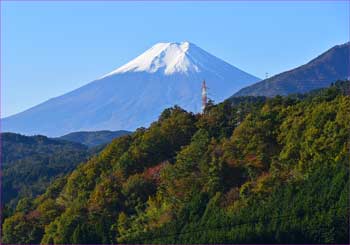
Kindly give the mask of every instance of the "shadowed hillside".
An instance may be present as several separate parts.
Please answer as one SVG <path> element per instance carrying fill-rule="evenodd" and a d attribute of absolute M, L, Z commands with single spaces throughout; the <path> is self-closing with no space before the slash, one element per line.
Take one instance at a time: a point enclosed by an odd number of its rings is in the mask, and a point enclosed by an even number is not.
<path fill-rule="evenodd" d="M 3 204 L 14 206 L 19 198 L 28 197 L 33 197 L 44 192 L 52 180 L 61 175 L 64 175 L 71 171 L 80 163 L 87 160 L 90 154 L 86 146 L 78 143 L 51 139 L 44 136 L 27 136 L 11 133 L 1 133 L 2 148 L 1 161 L 3 170 L 2 183 L 2 192 L 3 190 L 2 200 Z"/>

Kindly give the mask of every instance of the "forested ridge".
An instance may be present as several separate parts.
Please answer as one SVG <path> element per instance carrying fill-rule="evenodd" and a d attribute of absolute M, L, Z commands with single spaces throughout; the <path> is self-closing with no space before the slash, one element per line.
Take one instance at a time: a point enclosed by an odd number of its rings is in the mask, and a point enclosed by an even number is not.
<path fill-rule="evenodd" d="M 81 144 L 67 141 L 51 139 L 45 136 L 40 135 L 34 136 L 28 136 L 12 133 L 1 133 L 1 153 L 2 175 L 2 204 L 6 206 L 6 213 L 10 209 L 14 208 L 20 198 L 29 197 L 34 197 L 45 192 L 46 189 L 52 180 L 54 180 L 57 176 L 64 175 L 72 171 L 78 164 L 87 160 L 89 155 L 93 154 L 92 150 Z"/>
<path fill-rule="evenodd" d="M 257 97 L 243 97 L 233 98 L 217 105 L 210 103 L 203 114 L 192 114 L 178 107 L 166 109 L 148 129 L 141 128 L 132 134 L 116 139 L 99 154 L 77 167 L 72 173 L 58 179 L 38 198 L 20 200 L 14 214 L 4 220 L 3 230 L 3 243 L 81 244 L 98 243 L 302 243 L 349 243 L 349 151 L 350 113 L 349 82 L 338 82 L 327 89 L 321 89 L 308 94 L 269 98 Z"/>
<path fill-rule="evenodd" d="M 93 132 L 76 132 L 57 138 L 49 138 L 43 135 L 27 136 L 15 133 L 6 132 L 1 134 L 1 161 L 3 173 L 2 180 L 2 203 L 5 207 L 4 217 L 13 211 L 19 199 L 27 197 L 31 198 L 43 193 L 52 181 L 59 176 L 63 176 L 75 169 L 81 163 L 87 161 L 89 157 L 100 152 L 112 139 L 131 133 L 127 131 L 97 131 Z"/>

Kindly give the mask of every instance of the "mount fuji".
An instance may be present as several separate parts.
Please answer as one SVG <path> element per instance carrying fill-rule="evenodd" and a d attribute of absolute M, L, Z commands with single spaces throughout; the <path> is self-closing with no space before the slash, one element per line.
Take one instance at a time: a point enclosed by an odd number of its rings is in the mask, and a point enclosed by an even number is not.
<path fill-rule="evenodd" d="M 2 119 L 3 131 L 8 131 L 30 135 L 37 134 L 43 134 L 49 136 L 58 136 L 76 131 L 117 130 L 134 130 L 139 127 L 148 125 L 157 118 L 164 109 L 176 105 L 193 112 L 199 112 L 201 107 L 201 83 L 205 79 L 209 89 L 209 97 L 216 102 L 222 101 L 240 89 L 260 80 L 256 77 L 251 75 L 210 54 L 194 44 L 187 42 L 180 43 L 158 43 L 139 56 L 115 70 L 77 89 L 58 97 L 49 100 L 15 115 Z"/>

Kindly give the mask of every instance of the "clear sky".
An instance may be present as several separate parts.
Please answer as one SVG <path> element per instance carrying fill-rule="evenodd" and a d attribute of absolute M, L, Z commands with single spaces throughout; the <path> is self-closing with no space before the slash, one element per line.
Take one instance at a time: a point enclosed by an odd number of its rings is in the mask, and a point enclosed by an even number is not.
<path fill-rule="evenodd" d="M 290 2 L 237 2 L 121 2 L 5 2 L 1 1 L 1 57 L 2 117 L 14 114 L 49 99 L 79 87 L 124 64 L 158 42 L 182 41 L 187 40 L 239 68 L 256 76 L 263 78 L 267 72 L 271 75 L 293 68 L 306 62 L 335 45 L 347 42 L 349 38 L 349 1 L 309 2 L 300 1 Z"/>

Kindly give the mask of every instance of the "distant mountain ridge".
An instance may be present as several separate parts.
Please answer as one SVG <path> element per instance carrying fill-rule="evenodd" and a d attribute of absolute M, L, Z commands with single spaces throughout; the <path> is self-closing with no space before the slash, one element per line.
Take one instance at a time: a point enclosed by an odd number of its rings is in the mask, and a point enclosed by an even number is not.
<path fill-rule="evenodd" d="M 304 93 L 315 89 L 327 87 L 337 80 L 347 80 L 350 76 L 350 61 L 349 63 L 350 56 L 349 52 L 350 46 L 350 42 L 344 44 L 335 46 L 309 62 L 306 64 L 285 72 L 279 74 L 251 85 L 240 90 L 232 96 L 266 96 L 271 97 L 277 95 L 285 95 L 295 93 Z"/>
<path fill-rule="evenodd" d="M 4 165 L 8 165 L 15 161 L 22 160 L 26 158 L 30 158 L 36 155 L 41 156 L 39 155 L 45 153 L 53 155 L 59 152 L 69 151 L 72 152 L 72 149 L 79 151 L 86 151 L 88 148 L 84 145 L 76 142 L 68 141 L 63 141 L 46 137 L 42 135 L 31 136 L 27 136 L 14 133 L 4 132 L 6 133 L 1 133 L 1 147 L 2 151 L 1 158 L 1 163 Z"/>
<path fill-rule="evenodd" d="M 158 117 L 163 110 L 176 105 L 193 112 L 199 112 L 201 108 L 201 84 L 204 78 L 209 88 L 210 96 L 215 102 L 223 101 L 241 88 L 252 84 L 260 79 L 245 72 L 210 54 L 194 44 L 187 42 L 180 43 L 158 43 L 148 50 L 125 65 L 78 89 L 47 101 L 15 115 L 2 119 L 3 131 L 16 132 L 28 135 L 39 134 L 55 137 L 72 132 L 81 131 L 116 130 L 134 130 L 139 127 L 147 126 Z"/>
<path fill-rule="evenodd" d="M 74 142 L 80 143 L 89 147 L 91 147 L 109 143 L 110 142 L 114 139 L 125 135 L 132 134 L 130 133 L 132 132 L 123 130 L 117 131 L 101 130 L 103 131 L 97 131 L 87 132 L 89 131 L 81 132 L 74 132 L 60 137 L 56 139 L 59 139 Z"/>

